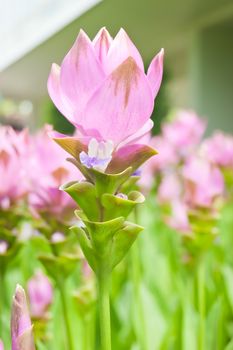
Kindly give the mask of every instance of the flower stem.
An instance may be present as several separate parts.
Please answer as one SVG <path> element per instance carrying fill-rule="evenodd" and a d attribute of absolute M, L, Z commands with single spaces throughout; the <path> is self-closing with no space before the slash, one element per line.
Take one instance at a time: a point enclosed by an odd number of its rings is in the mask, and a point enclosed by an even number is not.
<path fill-rule="evenodd" d="M 4 332 L 4 305 L 6 301 L 5 294 L 4 277 L 4 273 L 3 269 L 0 269 L 0 338 L 3 338 Z"/>
<path fill-rule="evenodd" d="M 84 337 L 83 342 L 83 349 L 88 350 L 93 350 L 94 346 L 94 316 L 93 311 L 89 311 L 88 315 L 84 315 L 83 320 L 83 333 Z"/>
<path fill-rule="evenodd" d="M 136 305 L 137 320 L 138 319 L 140 323 L 140 329 L 135 329 L 138 334 L 139 341 L 141 350 L 146 350 L 148 349 L 147 342 L 147 331 L 145 322 L 145 318 L 142 301 L 141 290 L 141 266 L 140 261 L 141 261 L 139 249 L 139 245 L 138 240 L 135 241 L 131 249 L 132 272 L 132 279 L 134 295 L 134 309 Z M 134 213 L 135 221 L 138 225 L 139 221 L 139 214 L 137 208 L 135 208 Z"/>
<path fill-rule="evenodd" d="M 134 308 L 136 305 L 137 319 L 139 320 L 140 324 L 140 330 L 137 329 L 138 336 L 140 344 L 140 349 L 142 350 L 146 350 L 148 349 L 147 344 L 147 332 L 145 324 L 145 320 L 142 302 L 141 293 L 141 270 L 140 261 L 139 250 L 138 241 L 136 241 L 133 246 L 131 251 L 132 267 L 132 278 L 134 294 Z"/>
<path fill-rule="evenodd" d="M 64 290 L 64 286 L 63 286 L 59 284 L 58 283 L 58 287 L 60 292 L 61 297 L 61 301 L 63 312 L 65 326 L 66 334 L 68 349 L 70 350 L 74 350 L 72 339 L 72 334 L 69 319 L 68 315 L 68 311 L 66 302 L 66 298 Z"/>
<path fill-rule="evenodd" d="M 100 330 L 100 334 L 101 350 L 111 350 L 111 330 L 110 309 L 109 293 L 110 289 L 110 274 L 103 273 L 101 270 L 97 277 L 98 282 L 99 298 L 99 310 Z"/>
<path fill-rule="evenodd" d="M 199 323 L 199 350 L 205 350 L 205 315 L 206 311 L 205 298 L 205 267 L 204 262 L 202 259 L 199 263 L 197 274 L 198 274 L 197 278 L 199 279 L 197 280 L 198 286 L 198 307 L 200 320 Z"/>

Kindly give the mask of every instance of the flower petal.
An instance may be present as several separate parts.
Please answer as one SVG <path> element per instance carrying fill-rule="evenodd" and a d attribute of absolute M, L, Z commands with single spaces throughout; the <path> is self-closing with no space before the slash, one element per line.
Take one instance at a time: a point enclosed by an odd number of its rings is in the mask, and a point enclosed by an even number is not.
<path fill-rule="evenodd" d="M 151 90 L 146 77 L 142 71 L 138 67 L 136 63 L 132 57 L 129 57 L 116 69 L 94 93 L 88 102 L 83 114 L 84 117 L 81 123 L 84 129 L 92 129 L 96 128 L 105 141 L 109 140 L 113 141 L 115 145 L 119 144 L 124 139 L 138 131 L 147 121 L 153 110 L 153 99 Z"/>
<path fill-rule="evenodd" d="M 97 34 L 93 40 L 93 43 L 96 54 L 99 59 L 99 60 L 103 66 L 105 65 L 107 54 L 111 44 L 113 40 L 109 33 L 104 26 Z"/>
<path fill-rule="evenodd" d="M 143 71 L 144 71 L 144 67 L 142 58 L 139 52 L 136 47 L 128 36 L 126 32 L 121 28 L 120 30 L 113 41 L 109 49 L 107 56 L 106 66 L 106 70 L 109 74 L 127 59 L 127 58 L 131 56 L 135 61 L 139 68 Z"/>
<path fill-rule="evenodd" d="M 51 70 L 50 73 L 48 80 L 47 86 L 50 97 L 57 108 L 63 115 L 69 119 L 72 119 L 73 113 L 75 109 L 69 101 L 68 102 L 64 95 L 63 97 L 62 94 L 60 84 L 60 67 L 56 64 L 52 64 Z"/>
<path fill-rule="evenodd" d="M 153 127 L 154 123 L 150 118 L 137 132 L 130 136 L 125 139 L 118 147 L 118 149 L 124 146 L 125 145 L 127 145 L 135 143 L 139 144 L 144 143 L 146 143 L 144 138 L 148 135 L 148 138 L 150 138 L 150 131 Z"/>
<path fill-rule="evenodd" d="M 81 30 L 73 46 L 64 59 L 61 66 L 61 92 L 68 97 L 72 104 L 76 106 L 75 122 L 78 123 L 83 109 L 87 101 L 93 92 L 105 77 L 105 75 L 99 61 L 96 56 L 92 43 L 84 31 Z"/>
<path fill-rule="evenodd" d="M 50 132 L 49 135 L 52 139 L 66 151 L 75 158 L 79 160 L 79 154 L 83 151 L 87 152 L 87 145 L 90 139 L 91 138 L 86 137 L 83 137 L 79 138 L 65 135 L 55 132 Z"/>
<path fill-rule="evenodd" d="M 159 90 L 161 84 L 163 73 L 163 65 L 164 53 L 164 49 L 161 49 L 159 53 L 155 56 L 150 65 L 148 69 L 147 76 L 150 83 L 151 88 L 153 93 L 154 98 L 155 98 Z"/>
<path fill-rule="evenodd" d="M 147 160 L 158 153 L 156 150 L 146 145 L 139 144 L 136 144 L 132 145 L 127 145 L 119 149 L 113 156 L 113 158 L 108 167 L 106 172 L 109 173 L 113 173 L 122 171 L 129 167 L 133 168 L 132 169 L 132 173 L 142 165 Z"/>

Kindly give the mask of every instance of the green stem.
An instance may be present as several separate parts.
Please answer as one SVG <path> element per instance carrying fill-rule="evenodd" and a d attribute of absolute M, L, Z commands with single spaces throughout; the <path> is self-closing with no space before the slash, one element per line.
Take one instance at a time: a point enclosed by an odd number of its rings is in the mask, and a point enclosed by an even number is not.
<path fill-rule="evenodd" d="M 99 312 L 100 328 L 100 332 L 101 350 L 111 350 L 111 330 L 110 309 L 110 302 L 109 298 L 110 284 L 110 276 L 108 273 L 106 274 L 101 271 L 99 275 L 97 277 L 98 282 L 99 298 Z"/>
<path fill-rule="evenodd" d="M 141 281 L 142 277 L 141 270 L 141 266 L 140 262 L 141 260 L 139 248 L 139 243 L 137 239 L 133 246 L 131 249 L 132 271 L 132 278 L 134 294 L 134 309 L 136 305 L 137 319 L 138 320 L 139 320 L 140 325 L 140 329 L 135 329 L 138 334 L 140 345 L 141 350 L 146 350 L 148 349 L 147 342 L 147 329 L 145 321 L 145 317 L 143 308 L 141 292 Z M 135 223 L 139 224 L 139 214 L 137 206 L 134 211 Z"/>
<path fill-rule="evenodd" d="M 68 349 L 69 350 L 74 350 L 72 339 L 72 334 L 69 319 L 68 315 L 68 311 L 66 302 L 66 298 L 64 290 L 64 284 L 63 286 L 58 284 L 59 292 L 60 290 L 62 308 L 63 310 L 64 319 L 66 334 Z"/>
<path fill-rule="evenodd" d="M 133 246 L 131 250 L 132 266 L 132 278 L 134 294 L 134 307 L 136 307 L 137 317 L 137 321 L 138 319 L 137 325 L 140 321 L 140 330 L 136 329 L 138 336 L 140 344 L 140 349 L 142 350 L 146 350 L 148 349 L 147 344 L 147 331 L 146 327 L 143 307 L 141 295 L 141 274 L 140 257 L 139 250 L 138 241 L 136 241 Z"/>
<path fill-rule="evenodd" d="M 5 294 L 4 277 L 4 272 L 1 268 L 0 270 L 0 338 L 3 338 L 4 332 L 4 305 L 6 301 Z"/>
<path fill-rule="evenodd" d="M 89 313 L 88 311 L 88 315 L 84 315 L 83 320 L 83 338 L 84 336 L 83 343 L 83 349 L 86 350 L 93 350 L 95 345 L 94 344 L 94 323 L 93 316 L 93 312 L 92 309 Z"/>
<path fill-rule="evenodd" d="M 197 274 L 198 274 L 197 278 L 199 279 L 197 280 L 198 286 L 198 307 L 200 320 L 199 323 L 199 350 L 205 350 L 205 321 L 206 311 L 205 290 L 205 267 L 204 262 L 202 259 L 199 263 Z"/>

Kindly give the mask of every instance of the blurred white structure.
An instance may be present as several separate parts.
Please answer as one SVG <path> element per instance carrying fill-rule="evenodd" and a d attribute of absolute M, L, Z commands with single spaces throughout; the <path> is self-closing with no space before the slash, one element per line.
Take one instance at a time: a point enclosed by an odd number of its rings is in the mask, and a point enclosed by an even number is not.
<path fill-rule="evenodd" d="M 0 67 L 0 71 L 4 69 L 18 60 L 28 52 L 42 43 L 72 21 L 78 17 L 101 0 L 16 0 L 0 0 Z"/>

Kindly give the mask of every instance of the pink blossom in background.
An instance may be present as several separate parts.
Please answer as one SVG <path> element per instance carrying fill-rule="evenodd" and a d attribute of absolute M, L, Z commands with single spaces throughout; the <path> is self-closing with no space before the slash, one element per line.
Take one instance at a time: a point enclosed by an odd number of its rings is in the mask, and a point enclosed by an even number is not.
<path fill-rule="evenodd" d="M 171 214 L 169 218 L 167 218 L 167 221 L 168 225 L 177 230 L 183 233 L 187 234 L 191 232 L 188 216 L 188 208 L 182 199 L 176 199 L 171 202 Z"/>
<path fill-rule="evenodd" d="M 0 350 L 4 350 L 4 346 L 2 340 L 0 338 Z"/>
<path fill-rule="evenodd" d="M 167 169 L 174 166 L 175 165 L 179 162 L 179 158 L 176 152 L 176 148 L 171 144 L 162 136 L 156 136 L 152 138 L 150 143 L 152 147 L 156 148 L 158 151 L 158 156 L 153 158 L 149 161 L 153 166 L 155 170 L 162 170 Z"/>
<path fill-rule="evenodd" d="M 139 184 L 143 189 L 151 189 L 151 188 L 155 182 L 156 175 L 157 175 L 162 171 L 167 170 L 176 166 L 179 162 L 179 158 L 174 147 L 165 139 L 161 136 L 152 137 L 149 144 L 158 151 L 158 155 L 148 160 L 142 168 L 142 172 Z"/>
<path fill-rule="evenodd" d="M 164 203 L 169 203 L 175 201 L 177 201 L 180 197 L 181 199 L 182 189 L 182 184 L 176 172 L 167 172 L 169 173 L 164 173 L 164 175 L 162 179 L 158 189 L 158 194 L 157 192 L 159 202 Z"/>
<path fill-rule="evenodd" d="M 219 169 L 208 161 L 208 159 L 201 157 L 197 155 L 193 155 L 188 159 L 183 168 L 183 175 L 185 183 L 185 190 L 186 200 L 190 205 L 208 207 L 212 204 L 214 199 L 219 196 L 223 195 L 224 187 L 224 180 L 222 175 Z"/>
<path fill-rule="evenodd" d="M 202 146 L 202 151 L 207 158 L 212 162 L 217 165 L 223 167 L 233 167 L 233 137 L 220 131 L 216 131 L 211 137 L 205 140 Z"/>
<path fill-rule="evenodd" d="M 0 187 L 0 208 L 7 209 L 13 204 L 27 194 L 29 187 L 26 174 L 26 160 L 28 156 L 29 141 L 28 136 L 26 131 L 18 132 L 14 131 L 11 127 L 6 127 L 2 126 L 0 129 L 0 172 L 1 176 Z"/>
<path fill-rule="evenodd" d="M 128 145 L 134 145 L 140 137 L 147 133 L 154 126 L 150 118 L 154 105 L 154 100 L 159 90 L 162 78 L 163 68 L 163 50 L 153 59 L 146 74 L 144 72 L 144 67 L 141 55 L 124 30 L 120 30 L 114 39 L 110 35 L 106 29 L 102 28 L 92 42 L 88 37 L 85 32 L 81 30 L 73 46 L 65 57 L 60 67 L 54 63 L 48 80 L 48 90 L 51 98 L 56 106 L 65 117 L 76 126 L 82 136 L 74 138 L 72 142 L 76 142 L 77 148 L 81 148 L 80 157 L 81 163 L 87 167 L 91 167 L 104 171 L 114 157 L 123 158 L 130 158 L 131 154 L 144 151 L 143 145 L 138 145 L 134 147 Z M 71 150 L 64 145 L 68 142 L 64 135 L 54 133 L 54 139 L 69 152 Z"/>
<path fill-rule="evenodd" d="M 25 292 L 21 286 L 17 285 L 14 297 L 13 298 L 11 318 L 11 332 L 12 346 L 12 350 L 35 350 L 35 348 L 32 331 L 32 326 L 29 314 L 29 312 Z"/>
<path fill-rule="evenodd" d="M 29 203 L 34 212 L 47 212 L 55 215 L 59 215 L 66 210 L 74 208 L 74 202 L 64 191 L 59 190 L 59 186 L 68 181 L 80 179 L 81 175 L 77 169 L 73 165 L 66 161 L 66 152 L 55 144 L 48 135 L 48 132 L 52 130 L 52 126 L 46 125 L 45 127 L 32 137 L 33 148 L 29 162 L 31 170 L 29 174 L 31 186 L 29 197 Z"/>
<path fill-rule="evenodd" d="M 204 133 L 206 128 L 206 121 L 197 116 L 197 115 L 194 111 L 184 110 L 179 110 L 172 121 L 163 124 L 162 131 L 164 138 L 176 148 L 176 151 L 185 156 L 188 147 L 188 149 L 198 145 L 199 144 Z"/>
<path fill-rule="evenodd" d="M 49 306 L 52 303 L 53 299 L 53 289 L 51 284 L 47 276 L 45 275 L 40 271 L 38 271 L 28 282 L 27 286 L 27 290 L 29 298 L 30 307 L 31 315 L 34 318 L 42 318 L 46 317 L 46 313 Z"/>

